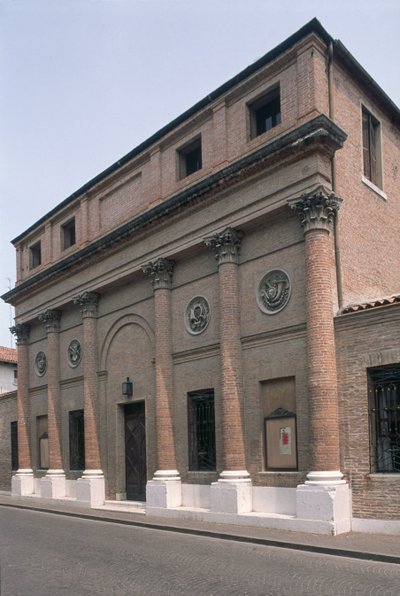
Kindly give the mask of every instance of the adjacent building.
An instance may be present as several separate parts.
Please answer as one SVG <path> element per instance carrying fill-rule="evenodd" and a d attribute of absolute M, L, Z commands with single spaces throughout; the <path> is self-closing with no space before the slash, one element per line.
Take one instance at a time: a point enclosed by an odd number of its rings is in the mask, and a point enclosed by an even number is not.
<path fill-rule="evenodd" d="M 16 307 L 14 332 L 18 345 L 18 469 L 12 477 L 12 493 L 58 499 L 69 497 L 93 507 L 142 502 L 148 513 L 330 533 L 358 530 L 400 533 L 400 244 L 397 237 L 400 212 L 400 111 L 343 45 L 313 20 L 270 52 L 210 94 L 62 202 L 14 240 L 17 257 L 17 285 L 2 298 Z"/>

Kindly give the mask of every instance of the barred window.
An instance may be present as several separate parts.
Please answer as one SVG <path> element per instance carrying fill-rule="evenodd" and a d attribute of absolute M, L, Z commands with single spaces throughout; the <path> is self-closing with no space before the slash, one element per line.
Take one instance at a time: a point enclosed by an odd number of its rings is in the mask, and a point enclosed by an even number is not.
<path fill-rule="evenodd" d="M 19 466 L 18 453 L 18 421 L 13 421 L 10 426 L 11 446 L 11 470 L 14 471 L 18 470 Z"/>
<path fill-rule="evenodd" d="M 85 459 L 84 436 L 84 410 L 69 411 L 69 437 L 70 459 L 70 470 L 85 470 Z"/>
<path fill-rule="evenodd" d="M 194 471 L 216 470 L 215 427 L 214 398 L 214 389 L 201 390 L 203 391 L 191 392 L 188 395 L 188 428 L 189 450 L 189 470 Z"/>
<path fill-rule="evenodd" d="M 396 473 L 400 472 L 400 363 L 399 365 L 369 369 L 369 385 L 371 408 L 371 428 L 373 452 L 373 467 L 378 472 L 387 472 Z"/>

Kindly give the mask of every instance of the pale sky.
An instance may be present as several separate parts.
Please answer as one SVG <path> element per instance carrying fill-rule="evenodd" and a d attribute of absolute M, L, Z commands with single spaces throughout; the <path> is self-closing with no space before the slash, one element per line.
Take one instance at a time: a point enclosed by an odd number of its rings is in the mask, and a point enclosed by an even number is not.
<path fill-rule="evenodd" d="M 0 198 L 0 295 L 15 284 L 15 254 L 10 241 L 80 187 L 199 100 L 284 40 L 315 16 L 333 37 L 340 40 L 396 104 L 400 107 L 400 80 L 398 62 L 400 55 L 400 0 L 69 0 L 0 0 Z M 11 308 L 0 300 L 0 345 L 13 346 L 8 328 L 12 322 Z"/>

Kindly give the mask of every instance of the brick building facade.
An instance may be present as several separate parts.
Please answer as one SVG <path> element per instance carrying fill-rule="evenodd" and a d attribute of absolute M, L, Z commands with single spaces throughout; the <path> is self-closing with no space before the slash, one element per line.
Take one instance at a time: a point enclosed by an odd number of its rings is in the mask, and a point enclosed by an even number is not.
<path fill-rule="evenodd" d="M 396 234 L 400 211 L 400 111 L 347 51 L 313 20 L 269 53 L 202 100 L 61 203 L 13 241 L 17 254 L 17 285 L 2 298 L 16 306 L 15 332 L 19 352 L 18 423 L 19 467 L 12 480 L 12 493 L 59 499 L 67 496 L 94 507 L 144 502 L 148 513 L 334 533 L 355 529 L 400 532 L 400 502 L 397 496 L 400 479 L 400 351 L 396 348 L 400 310 L 398 268 L 400 249 Z"/>

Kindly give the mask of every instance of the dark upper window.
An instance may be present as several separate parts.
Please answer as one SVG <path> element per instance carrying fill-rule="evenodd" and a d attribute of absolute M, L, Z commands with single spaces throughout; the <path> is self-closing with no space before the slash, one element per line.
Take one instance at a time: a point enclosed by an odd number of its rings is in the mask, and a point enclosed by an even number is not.
<path fill-rule="evenodd" d="M 271 91 L 249 104 L 250 124 L 250 138 L 254 138 L 268 131 L 279 124 L 280 124 L 281 120 L 280 93 L 279 87 Z"/>
<path fill-rule="evenodd" d="M 365 177 L 377 186 L 381 187 L 382 183 L 381 168 L 380 141 L 380 125 L 377 119 L 367 110 L 363 106 L 362 111 L 362 130 L 363 152 L 363 173 Z"/>
<path fill-rule="evenodd" d="M 189 451 L 189 470 L 195 471 L 216 470 L 215 426 L 214 403 L 214 391 L 211 389 L 188 393 L 188 429 Z"/>
<path fill-rule="evenodd" d="M 372 450 L 373 468 L 378 472 L 400 472 L 400 363 L 399 365 L 383 367 L 369 370 L 369 385 L 371 416 Z"/>
<path fill-rule="evenodd" d="M 13 421 L 10 426 L 11 436 L 11 467 L 12 471 L 18 470 L 19 466 L 18 453 L 18 421 Z"/>
<path fill-rule="evenodd" d="M 41 264 L 42 260 L 41 251 L 41 243 L 39 240 L 38 242 L 31 246 L 30 249 L 30 268 L 32 269 L 37 267 Z"/>
<path fill-rule="evenodd" d="M 70 470 L 85 470 L 85 459 L 84 436 L 84 410 L 69 411 L 69 440 L 70 462 Z"/>
<path fill-rule="evenodd" d="M 61 235 L 62 249 L 64 250 L 68 248 L 76 243 L 75 219 L 76 218 L 72 218 L 61 226 Z"/>
<path fill-rule="evenodd" d="M 182 148 L 178 150 L 179 168 L 179 176 L 181 179 L 186 177 L 199 170 L 202 168 L 202 156 L 201 137 L 198 137 L 186 145 Z"/>

